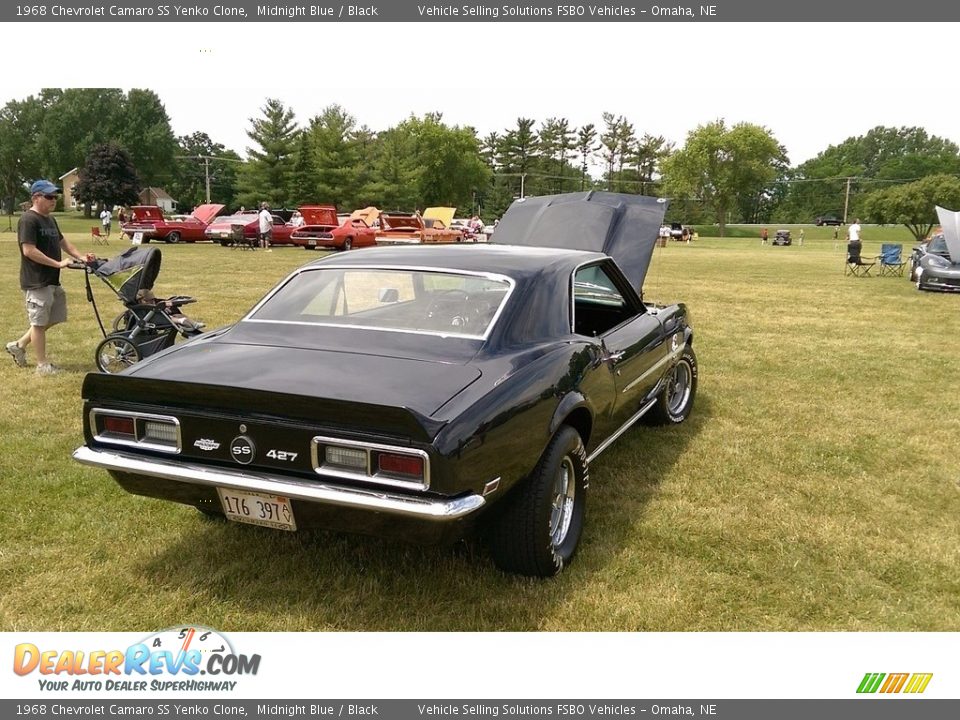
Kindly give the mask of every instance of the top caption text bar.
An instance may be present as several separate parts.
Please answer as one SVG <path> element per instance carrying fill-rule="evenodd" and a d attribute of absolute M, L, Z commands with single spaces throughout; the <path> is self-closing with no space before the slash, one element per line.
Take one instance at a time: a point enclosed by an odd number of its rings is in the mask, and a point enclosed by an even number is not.
<path fill-rule="evenodd" d="M 960 20 L 960 3 L 946 4 L 932 0 L 872 0 L 865 2 L 826 0 L 804 0 L 800 2 L 776 2 L 772 0 L 708 0 L 704 3 L 596 2 L 567 4 L 541 0 L 510 2 L 429 2 L 425 0 L 390 0 L 386 2 L 331 3 L 318 0 L 307 2 L 273 2 L 190 0 L 178 3 L 156 2 L 149 0 L 120 0 L 104 2 L 85 0 L 62 0 L 58 2 L 9 3 L 0 8 L 0 21 L 11 22 L 407 22 L 850 22 L 939 22 Z"/>

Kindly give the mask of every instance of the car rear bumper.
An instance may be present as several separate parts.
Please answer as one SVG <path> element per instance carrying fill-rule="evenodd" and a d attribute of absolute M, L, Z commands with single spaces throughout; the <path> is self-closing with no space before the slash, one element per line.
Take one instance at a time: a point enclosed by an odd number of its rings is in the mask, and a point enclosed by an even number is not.
<path fill-rule="evenodd" d="M 403 518 L 440 525 L 461 521 L 482 508 L 487 503 L 482 496 L 471 494 L 450 498 L 415 496 L 388 491 L 352 487 L 329 483 L 319 478 L 315 481 L 291 479 L 256 471 L 241 471 L 162 459 L 109 450 L 96 449 L 82 446 L 74 450 L 73 457 L 79 463 L 108 470 L 121 485 L 132 492 L 200 506 L 216 495 L 216 487 L 279 495 L 299 503 L 362 511 L 388 517 Z M 194 486 L 208 491 L 194 494 L 181 487 L 165 492 L 157 481 L 169 481 L 179 486 Z M 151 491 L 140 491 L 143 479 Z"/>

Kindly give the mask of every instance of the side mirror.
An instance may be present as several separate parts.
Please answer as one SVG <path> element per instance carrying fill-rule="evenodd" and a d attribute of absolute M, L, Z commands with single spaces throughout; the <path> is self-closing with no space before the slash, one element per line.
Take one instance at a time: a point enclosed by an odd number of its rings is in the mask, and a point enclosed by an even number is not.
<path fill-rule="evenodd" d="M 396 288 L 381 288 L 378 295 L 378 299 L 380 303 L 386 304 L 399 302 L 399 290 Z"/>

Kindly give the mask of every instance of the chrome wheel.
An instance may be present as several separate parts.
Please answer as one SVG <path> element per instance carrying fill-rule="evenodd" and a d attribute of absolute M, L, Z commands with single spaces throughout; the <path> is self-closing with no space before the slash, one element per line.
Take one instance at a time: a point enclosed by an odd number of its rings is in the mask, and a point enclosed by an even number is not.
<path fill-rule="evenodd" d="M 141 356 L 137 346 L 125 337 L 107 337 L 98 347 L 96 353 L 96 362 L 99 369 L 103 372 L 111 374 L 119 372 L 131 366 L 140 360 Z"/>
<path fill-rule="evenodd" d="M 691 381 L 692 371 L 687 359 L 681 359 L 672 371 L 667 383 L 667 405 L 670 413 L 675 415 L 680 413 L 685 408 L 690 396 L 692 385 Z"/>
<path fill-rule="evenodd" d="M 566 539 L 569 530 L 574 508 L 576 488 L 576 475 L 573 463 L 569 456 L 564 456 L 558 469 L 555 479 L 552 493 L 551 512 L 549 524 L 549 532 L 551 545 L 555 548 L 560 547 Z"/>

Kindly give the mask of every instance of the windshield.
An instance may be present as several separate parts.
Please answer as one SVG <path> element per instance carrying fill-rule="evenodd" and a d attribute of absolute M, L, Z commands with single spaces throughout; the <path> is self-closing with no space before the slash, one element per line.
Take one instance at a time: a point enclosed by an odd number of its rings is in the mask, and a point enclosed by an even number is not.
<path fill-rule="evenodd" d="M 511 280 L 503 276 L 484 274 L 468 274 L 410 269 L 352 268 L 317 268 L 305 270 L 293 276 L 276 292 L 255 309 L 247 320 L 257 322 L 276 322 L 351 327 L 400 332 L 422 333 L 485 339 L 494 325 L 513 285 Z"/>
<path fill-rule="evenodd" d="M 225 224 L 240 224 L 245 225 L 250 223 L 257 219 L 256 215 L 248 214 L 243 215 L 236 215 L 216 218 L 214 224 L 218 225 Z"/>
<path fill-rule="evenodd" d="M 938 234 L 929 239 L 927 246 L 927 252 L 932 253 L 946 255 L 948 251 L 944 235 Z"/>

